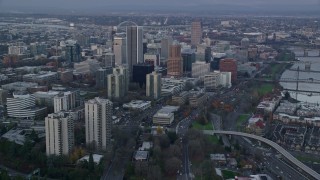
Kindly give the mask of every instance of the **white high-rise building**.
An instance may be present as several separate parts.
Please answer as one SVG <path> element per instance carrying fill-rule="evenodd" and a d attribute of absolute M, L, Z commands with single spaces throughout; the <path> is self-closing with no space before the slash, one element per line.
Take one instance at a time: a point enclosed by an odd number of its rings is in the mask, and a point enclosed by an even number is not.
<path fill-rule="evenodd" d="M 46 154 L 49 155 L 68 155 L 71 151 L 74 146 L 74 122 L 72 118 L 72 117 L 65 113 L 61 112 L 57 113 L 49 114 L 45 119 L 46 144 Z"/>
<path fill-rule="evenodd" d="M 129 71 L 127 67 L 125 66 L 119 66 L 115 68 L 113 68 L 113 73 L 118 73 L 123 75 L 124 81 L 124 94 L 126 94 L 128 92 L 129 88 L 129 82 L 130 78 L 129 75 Z"/>
<path fill-rule="evenodd" d="M 69 91 L 67 92 L 61 93 L 61 94 L 54 97 L 54 112 L 56 113 L 63 110 L 67 111 L 72 109 L 76 107 L 76 93 L 74 92 Z"/>
<path fill-rule="evenodd" d="M 232 73 L 230 72 L 220 72 L 220 83 L 222 87 L 230 88 L 232 85 L 232 77 L 231 79 L 232 75 L 231 75 Z"/>
<path fill-rule="evenodd" d="M 110 99 L 114 99 L 114 98 L 118 99 L 124 96 L 125 92 L 125 88 L 124 86 L 125 82 L 124 82 L 125 80 L 123 75 L 119 73 L 113 73 L 115 74 L 110 74 L 107 76 L 108 88 L 108 98 Z"/>
<path fill-rule="evenodd" d="M 121 37 L 115 37 L 114 39 L 113 46 L 113 50 L 115 57 L 115 64 L 118 65 L 122 65 L 127 63 L 126 56 L 126 39 Z"/>
<path fill-rule="evenodd" d="M 102 99 L 97 97 L 94 99 L 89 100 L 85 104 L 85 121 L 86 139 L 86 143 L 89 144 L 94 145 L 97 149 L 102 150 L 110 150 L 111 144 L 111 132 L 112 116 L 112 112 L 113 104 L 110 100 L 106 99 Z"/>
<path fill-rule="evenodd" d="M 157 99 L 161 97 L 161 74 L 159 74 L 156 72 L 152 72 L 151 74 L 147 74 L 146 77 L 146 96 L 150 97 L 154 97 L 152 98 Z"/>

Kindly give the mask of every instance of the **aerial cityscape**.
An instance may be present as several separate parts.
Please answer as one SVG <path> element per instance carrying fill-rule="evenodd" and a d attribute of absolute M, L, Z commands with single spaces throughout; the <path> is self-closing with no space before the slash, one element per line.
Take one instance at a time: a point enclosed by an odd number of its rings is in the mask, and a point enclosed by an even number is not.
<path fill-rule="evenodd" d="M 0 180 L 46 179 L 135 180 L 320 180 L 320 2 L 316 0 L 307 0 L 302 4 L 297 0 L 264 1 L 257 0 L 251 4 L 249 0 L 235 1 L 179 0 L 171 2 L 166 0 L 149 3 L 143 0 L 132 1 L 124 0 L 107 2 L 100 0 L 87 1 L 79 0 L 62 1 L 32 0 L 28 2 L 2 0 L 0 4 Z"/>

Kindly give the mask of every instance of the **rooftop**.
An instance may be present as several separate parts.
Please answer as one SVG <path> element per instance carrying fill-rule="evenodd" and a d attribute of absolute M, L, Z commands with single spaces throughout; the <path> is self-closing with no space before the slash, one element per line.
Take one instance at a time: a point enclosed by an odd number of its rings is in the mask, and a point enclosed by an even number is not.
<path fill-rule="evenodd" d="M 93 161 L 97 164 L 99 164 L 100 161 L 103 157 L 103 155 L 96 154 L 92 154 L 93 158 Z M 82 161 L 86 161 L 89 162 L 89 155 L 87 155 L 78 160 L 78 162 Z"/>
<path fill-rule="evenodd" d="M 146 160 L 148 157 L 148 151 L 136 151 L 135 156 L 134 154 L 134 159 L 137 160 Z"/>
<path fill-rule="evenodd" d="M 6 133 L 2 135 L 2 139 L 3 138 L 9 139 L 8 140 L 16 143 L 17 144 L 23 145 L 25 141 L 25 131 L 21 129 L 12 129 L 10 130 Z"/>

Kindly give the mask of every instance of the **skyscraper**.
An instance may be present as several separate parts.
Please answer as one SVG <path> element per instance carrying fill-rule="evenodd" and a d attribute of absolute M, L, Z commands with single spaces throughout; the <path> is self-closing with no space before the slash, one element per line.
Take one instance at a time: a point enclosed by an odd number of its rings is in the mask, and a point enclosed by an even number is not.
<path fill-rule="evenodd" d="M 57 113 L 49 114 L 45 119 L 46 144 L 46 154 L 49 155 L 68 155 L 71 151 L 74 146 L 74 123 L 72 117 L 67 114 L 63 112 L 61 112 Z"/>
<path fill-rule="evenodd" d="M 115 64 L 118 65 L 122 65 L 127 63 L 126 58 L 126 42 L 125 38 L 121 37 L 115 37 L 114 39 L 113 46 L 113 50 L 115 57 Z"/>
<path fill-rule="evenodd" d="M 205 59 L 206 63 L 210 63 L 211 61 L 212 54 L 211 53 L 211 47 L 206 47 L 205 52 Z"/>
<path fill-rule="evenodd" d="M 124 90 L 125 89 L 124 84 L 124 78 L 123 74 L 118 73 L 108 74 L 108 97 L 109 99 L 113 99 L 115 98 L 117 99 L 123 97 L 125 95 Z"/>
<path fill-rule="evenodd" d="M 170 46 L 169 56 L 167 64 L 167 72 L 168 76 L 170 76 L 181 77 L 183 74 L 183 62 L 181 54 L 181 46 L 177 44 L 175 44 Z"/>
<path fill-rule="evenodd" d="M 193 49 L 189 49 L 185 50 L 185 51 L 181 53 L 183 60 L 183 73 L 186 75 L 190 75 L 192 70 L 192 62 L 193 64 L 196 60 L 196 55 Z"/>
<path fill-rule="evenodd" d="M 160 98 L 161 94 L 161 75 L 154 71 L 150 74 L 147 74 L 146 77 L 146 96 L 150 97 L 154 97 L 152 98 L 156 99 Z"/>
<path fill-rule="evenodd" d="M 172 43 L 172 38 L 170 37 L 166 37 L 168 38 L 165 38 L 161 40 L 161 57 L 162 57 L 166 59 L 169 57 L 169 50 L 170 46 Z"/>
<path fill-rule="evenodd" d="M 107 76 L 108 80 L 107 79 L 108 85 L 108 98 L 111 99 L 118 99 L 124 96 L 125 94 L 125 80 L 124 75 L 117 72 L 110 74 Z"/>
<path fill-rule="evenodd" d="M 66 40 L 66 53 L 65 51 L 66 61 L 69 63 L 80 62 L 81 60 L 81 50 L 80 46 L 77 42 L 72 40 L 68 40 L 67 42 Z"/>
<path fill-rule="evenodd" d="M 128 68 L 125 66 L 119 66 L 115 68 L 113 68 L 113 73 L 118 73 L 123 75 L 124 80 L 123 84 L 124 82 L 124 94 L 126 94 L 128 92 L 129 88 L 129 80 L 130 80 Z"/>
<path fill-rule="evenodd" d="M 115 67 L 115 54 L 113 53 L 105 53 L 107 54 L 103 54 L 102 57 L 102 67 L 107 68 L 111 68 Z"/>
<path fill-rule="evenodd" d="M 112 112 L 113 104 L 110 100 L 106 99 L 102 99 L 98 97 L 95 98 L 90 100 L 85 103 L 85 122 L 86 138 L 86 142 L 88 145 L 92 145 L 99 150 L 110 150 L 111 148 L 111 132 L 112 116 Z"/>
<path fill-rule="evenodd" d="M 111 68 L 101 68 L 97 70 L 96 75 L 96 88 L 100 89 L 104 89 L 107 88 L 107 77 L 108 75 L 113 73 L 113 69 Z"/>
<path fill-rule="evenodd" d="M 192 21 L 191 28 L 191 45 L 196 45 L 200 44 L 202 37 L 202 26 L 200 21 L 194 21 L 193 23 Z"/>
<path fill-rule="evenodd" d="M 131 27 L 127 27 L 126 32 L 127 38 L 126 42 L 127 48 L 126 54 L 127 52 L 127 62 L 131 77 L 132 77 L 132 69 L 133 65 L 144 62 L 143 61 L 143 31 L 142 27 L 136 26 L 129 26 Z"/>
<path fill-rule="evenodd" d="M 138 83 L 141 88 L 143 85 L 146 85 L 146 75 L 152 73 L 154 70 L 154 65 L 148 64 L 144 63 L 146 64 L 138 64 L 133 66 L 133 79 L 132 77 L 133 82 Z"/>

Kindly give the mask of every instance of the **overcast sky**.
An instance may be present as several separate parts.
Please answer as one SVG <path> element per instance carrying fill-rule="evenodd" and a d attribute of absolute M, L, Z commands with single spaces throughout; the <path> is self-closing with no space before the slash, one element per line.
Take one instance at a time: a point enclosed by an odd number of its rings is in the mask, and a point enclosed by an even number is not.
<path fill-rule="evenodd" d="M 102 5 L 115 5 L 132 4 L 141 5 L 145 4 L 152 5 L 157 5 L 167 3 L 180 4 L 178 3 L 187 4 L 205 4 L 209 5 L 220 4 L 228 4 L 251 5 L 267 5 L 265 4 L 271 5 L 286 4 L 307 5 L 305 4 L 312 5 L 319 5 L 320 0 L 0 0 L 3 6 L 10 5 L 10 6 L 14 5 L 33 6 L 53 6 L 58 7 L 64 5 L 71 6 L 75 7 L 84 5 L 88 5 L 92 6 L 98 3 Z"/>
<path fill-rule="evenodd" d="M 98 9 L 104 8 L 109 9 L 113 7 L 118 7 L 118 9 L 122 7 L 125 9 L 138 9 L 142 10 L 145 6 L 146 9 L 158 9 L 165 10 L 165 7 L 171 8 L 176 8 L 180 10 L 183 7 L 190 7 L 194 6 L 208 8 L 212 8 L 223 5 L 224 6 L 238 6 L 251 8 L 268 9 L 272 8 L 279 9 L 287 10 L 293 7 L 308 11 L 306 7 L 315 8 L 315 7 L 319 8 L 320 13 L 320 0 L 0 0 L 0 9 L 21 9 L 26 8 L 26 9 L 49 8 L 54 8 L 69 9 L 78 10 L 100 8 Z"/>

